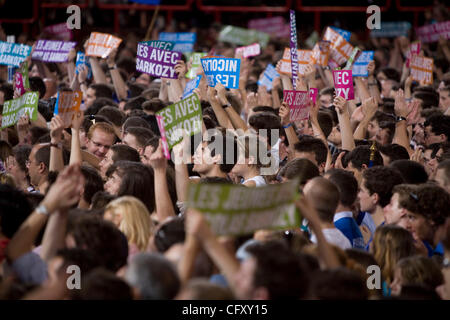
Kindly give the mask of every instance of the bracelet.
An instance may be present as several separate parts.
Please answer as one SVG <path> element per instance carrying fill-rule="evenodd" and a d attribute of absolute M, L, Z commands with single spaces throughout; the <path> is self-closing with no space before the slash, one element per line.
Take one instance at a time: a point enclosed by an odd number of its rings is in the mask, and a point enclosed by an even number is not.
<path fill-rule="evenodd" d="M 45 215 L 49 215 L 49 211 L 48 210 L 45 206 L 46 205 L 40 204 L 39 206 L 35 208 L 35 211 L 39 214 Z"/>
<path fill-rule="evenodd" d="M 115 65 L 111 67 L 109 66 L 108 65 L 108 70 L 112 70 L 116 69 L 116 65 Z"/>
<path fill-rule="evenodd" d="M 377 86 L 377 82 L 369 82 L 368 85 L 371 86 Z"/>
<path fill-rule="evenodd" d="M 287 124 L 289 125 L 283 126 L 284 129 L 288 128 L 292 126 L 292 123 Z"/>
<path fill-rule="evenodd" d="M 54 147 L 59 149 L 63 148 L 62 147 L 61 141 L 60 143 L 50 143 L 50 147 Z"/>
<path fill-rule="evenodd" d="M 228 103 L 221 106 L 223 107 L 221 108 L 225 109 L 232 106 L 230 105 L 232 104 Z"/>
<path fill-rule="evenodd" d="M 395 120 L 397 121 L 395 122 L 406 121 L 407 119 L 408 118 L 401 116 L 396 116 Z"/>

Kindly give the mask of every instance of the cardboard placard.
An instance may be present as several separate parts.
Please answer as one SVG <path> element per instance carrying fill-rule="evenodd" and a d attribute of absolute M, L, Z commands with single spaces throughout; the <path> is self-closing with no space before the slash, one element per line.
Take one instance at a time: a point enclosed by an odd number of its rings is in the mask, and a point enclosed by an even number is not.
<path fill-rule="evenodd" d="M 281 38 L 286 38 L 290 36 L 290 26 L 285 21 L 283 17 L 279 16 L 278 17 L 274 17 L 249 20 L 248 25 L 248 29 L 253 29 Z"/>
<path fill-rule="evenodd" d="M 70 127 L 74 114 L 80 110 L 81 103 L 83 95 L 79 89 L 78 91 L 59 91 L 57 95 L 57 99 L 56 101 L 54 114 L 57 115 L 59 114 L 66 127 Z"/>
<path fill-rule="evenodd" d="M 177 61 L 181 59 L 182 54 L 179 52 L 168 51 L 156 48 L 154 48 L 142 43 L 138 43 L 137 49 L 136 66 L 136 70 L 142 72 L 149 74 L 155 77 L 160 77 L 173 79 L 177 79 L 179 77 L 175 72 L 175 66 Z"/>
<path fill-rule="evenodd" d="M 253 44 L 248 46 L 240 47 L 236 48 L 235 55 L 242 54 L 242 57 L 246 58 L 259 55 L 261 51 L 261 49 L 259 43 L 255 43 Z"/>
<path fill-rule="evenodd" d="M 290 118 L 291 122 L 299 121 L 308 119 L 309 115 L 310 107 L 310 101 L 309 92 L 305 91 L 284 90 L 283 98 L 283 102 L 285 102 L 289 105 L 290 111 Z"/>
<path fill-rule="evenodd" d="M 410 62 L 411 74 L 412 79 L 418 81 L 424 81 L 425 84 L 433 84 L 433 59 L 431 58 L 422 57 L 417 55 L 413 55 Z"/>
<path fill-rule="evenodd" d="M 352 76 L 352 70 L 333 70 L 333 75 L 335 91 L 336 91 L 336 96 L 341 96 L 345 98 L 347 100 L 353 100 L 354 98 L 354 90 Z"/>
<path fill-rule="evenodd" d="M 255 30 L 251 30 L 243 28 L 228 25 L 224 27 L 221 31 L 219 35 L 219 41 L 233 43 L 233 44 L 242 45 L 246 46 L 256 42 L 260 44 L 262 48 L 265 47 L 270 39 L 270 35 L 266 33 Z"/>
<path fill-rule="evenodd" d="M 110 34 L 96 32 L 92 32 L 88 41 L 86 52 L 85 51 L 86 56 L 93 56 L 97 57 L 106 58 L 114 49 L 118 48 L 123 39 L 121 39 Z"/>
<path fill-rule="evenodd" d="M 208 84 L 208 86 L 213 87 L 219 82 L 223 84 L 226 88 L 235 89 L 239 88 L 240 63 L 240 59 L 227 58 L 207 57 L 202 57 L 201 61 L 204 73 L 205 73 Z"/>
<path fill-rule="evenodd" d="M 39 98 L 39 92 L 26 92 L 25 94 L 18 98 L 10 100 L 4 102 L 3 108 L 2 119 L 2 129 L 15 125 L 19 120 L 22 115 L 26 113 L 29 115 L 30 120 L 34 121 L 37 120 L 37 109 Z"/>
<path fill-rule="evenodd" d="M 450 21 L 444 21 L 446 22 L 441 22 L 423 26 L 416 29 L 416 33 L 420 41 L 424 43 L 435 42 L 439 41 L 439 37 L 443 37 L 448 40 L 450 39 Z"/>
<path fill-rule="evenodd" d="M 295 202 L 298 186 L 298 180 L 292 180 L 285 183 L 277 184 L 272 184 L 256 188 L 249 188 L 241 185 L 208 183 L 189 184 L 188 190 L 187 203 L 188 207 L 199 210 L 205 217 L 214 233 L 218 235 L 236 235 L 249 234 L 261 229 L 283 229 L 296 227 L 298 228 L 301 222 L 301 218 L 295 206 Z"/>
<path fill-rule="evenodd" d="M 27 45 L 0 41 L 0 64 L 5 65 L 19 67 L 22 62 L 27 58 L 31 51 L 32 47 Z"/>
<path fill-rule="evenodd" d="M 368 72 L 367 68 L 369 63 L 373 60 L 374 55 L 374 51 L 363 51 L 362 53 L 355 62 L 352 69 L 352 75 L 355 77 L 368 77 Z"/>
<path fill-rule="evenodd" d="M 162 116 L 160 115 L 156 115 L 156 116 L 158 127 L 160 131 L 163 149 L 163 151 L 165 158 L 170 160 L 170 158 L 169 145 L 168 145 L 166 133 L 164 125 L 164 120 Z"/>
<path fill-rule="evenodd" d="M 182 140 L 183 136 L 183 131 L 187 132 L 187 136 L 191 136 L 201 132 L 202 126 L 202 111 L 199 97 L 194 93 L 186 98 L 167 107 L 157 112 L 156 115 L 162 116 L 164 120 L 164 127 L 168 145 L 170 150 L 171 148 Z"/>
<path fill-rule="evenodd" d="M 272 64 L 268 64 L 265 71 L 264 72 L 262 78 L 256 83 L 260 86 L 266 86 L 266 87 L 268 91 L 272 90 L 273 84 L 272 86 L 273 79 L 280 76 L 276 70 L 276 69 Z"/>
<path fill-rule="evenodd" d="M 353 46 L 348 42 L 339 34 L 331 28 L 329 26 L 326 31 L 324 36 L 324 40 L 330 41 L 331 45 L 330 58 L 335 61 L 339 66 L 347 62 L 350 57 L 353 50 Z"/>
<path fill-rule="evenodd" d="M 38 40 L 36 44 L 35 48 L 32 54 L 32 59 L 41 61 L 46 62 L 53 62 L 58 63 L 63 62 L 67 62 L 69 53 L 71 49 L 75 47 L 76 42 L 68 42 L 53 40 Z"/>
<path fill-rule="evenodd" d="M 183 93 L 182 99 L 186 98 L 187 97 L 192 94 L 193 94 L 194 90 L 199 86 L 202 76 L 200 75 L 199 75 L 194 79 L 193 79 L 187 83 Z"/>
<path fill-rule="evenodd" d="M 171 49 L 174 51 L 183 52 L 181 53 L 192 52 L 194 49 L 194 45 L 196 41 L 196 33 L 192 32 L 182 32 L 178 33 L 166 32 L 160 32 L 158 40 L 169 41 L 175 43 L 174 47 Z"/>
<path fill-rule="evenodd" d="M 300 74 L 304 74 L 304 68 L 309 64 L 312 62 L 312 51 L 310 50 L 297 50 L 298 67 L 298 71 Z M 287 74 L 291 75 L 291 58 L 290 53 L 291 53 L 289 48 L 285 48 L 281 62 L 280 73 Z"/>

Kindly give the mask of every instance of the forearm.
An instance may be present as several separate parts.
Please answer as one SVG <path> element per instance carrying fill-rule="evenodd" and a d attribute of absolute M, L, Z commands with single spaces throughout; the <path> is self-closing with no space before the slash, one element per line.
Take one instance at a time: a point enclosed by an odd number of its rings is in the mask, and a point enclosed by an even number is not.
<path fill-rule="evenodd" d="M 216 116 L 220 126 L 224 128 L 231 129 L 233 129 L 233 126 L 228 116 L 226 111 L 223 109 L 218 100 L 214 99 L 209 99 L 209 101 L 211 105 Z"/>
<path fill-rule="evenodd" d="M 81 164 L 82 162 L 82 158 L 81 147 L 79 137 L 79 130 L 77 129 L 72 128 L 71 145 L 70 161 L 69 162 L 70 165 L 77 163 Z"/>
<path fill-rule="evenodd" d="M 168 189 L 166 173 L 166 169 L 154 169 L 154 188 L 156 204 L 156 212 L 157 220 L 161 223 L 166 220 L 167 217 L 175 216 L 175 213 L 173 205 Z"/>
<path fill-rule="evenodd" d="M 126 84 L 122 78 L 118 69 L 115 68 L 110 70 L 110 72 L 115 91 L 117 96 L 119 100 L 122 100 L 127 99 L 128 94 L 127 93 L 127 89 L 128 89 Z"/>
<path fill-rule="evenodd" d="M 273 106 L 274 109 L 279 109 L 281 106 L 281 100 L 279 96 L 277 88 L 273 88 L 271 92 L 272 96 Z"/>
<path fill-rule="evenodd" d="M 396 123 L 396 125 L 394 137 L 392 142 L 393 144 L 397 144 L 403 146 L 408 152 L 410 156 L 413 152 L 413 151 L 410 146 L 409 140 L 407 132 L 407 125 L 405 120 Z"/>
<path fill-rule="evenodd" d="M 180 159 L 179 164 L 175 164 L 175 178 L 177 197 L 178 201 L 182 202 L 186 201 L 187 195 L 187 191 L 189 180 L 188 170 L 186 164 L 182 162 L 182 159 Z"/>
<path fill-rule="evenodd" d="M 283 90 L 293 90 L 293 87 L 292 82 L 290 77 L 285 75 L 282 75 L 281 77 L 281 81 L 283 86 Z"/>
<path fill-rule="evenodd" d="M 62 147 L 60 148 L 55 146 L 51 146 L 50 151 L 50 156 L 49 171 L 54 171 L 59 172 L 63 170 L 64 169 L 64 165 Z"/>
<path fill-rule="evenodd" d="M 382 101 L 381 96 L 375 77 L 371 76 L 369 76 L 368 81 L 369 88 L 369 92 L 371 97 L 375 97 L 377 103 L 380 104 Z"/>
<path fill-rule="evenodd" d="M 299 139 L 292 125 L 287 128 L 285 128 L 285 132 L 289 143 L 289 149 L 292 151 L 290 152 L 294 152 L 294 145 L 299 142 Z"/>
<path fill-rule="evenodd" d="M 93 57 L 90 57 L 90 60 L 92 71 L 94 82 L 94 83 L 99 84 L 107 84 L 107 82 L 105 74 L 100 66 L 100 64 L 97 58 Z"/>
<path fill-rule="evenodd" d="M 67 63 L 67 71 L 68 73 L 69 83 L 72 83 L 73 79 L 76 77 L 76 73 L 75 71 L 76 67 L 74 62 L 72 61 L 68 62 Z"/>
<path fill-rule="evenodd" d="M 65 247 L 65 240 L 67 221 L 67 214 L 62 214 L 59 212 L 54 213 L 56 214 L 52 214 L 48 220 L 42 242 L 42 247 L 40 251 L 40 256 L 44 261 L 48 261 L 55 256 L 56 252 L 60 249 Z"/>
<path fill-rule="evenodd" d="M 361 140 L 365 139 L 366 135 L 367 128 L 370 120 L 368 117 L 365 117 L 359 124 L 353 134 L 354 141 L 355 140 Z"/>
<path fill-rule="evenodd" d="M 174 79 L 168 79 L 167 81 L 169 85 L 168 86 L 168 97 L 170 101 L 175 102 L 181 100 L 183 94 L 183 90 L 179 81 L 180 80 Z"/>
<path fill-rule="evenodd" d="M 361 102 L 371 97 L 368 89 L 361 78 L 360 77 L 356 77 L 355 80 L 356 90 L 360 99 Z"/>
<path fill-rule="evenodd" d="M 187 234 L 185 243 L 184 248 L 184 253 L 182 258 L 178 265 L 178 271 L 181 283 L 184 285 L 188 282 L 191 276 L 194 269 L 195 259 L 198 251 L 200 247 L 200 245 L 198 241 L 193 235 Z"/>
<path fill-rule="evenodd" d="M 341 133 L 342 139 L 342 149 L 346 150 L 351 151 L 355 148 L 355 144 L 353 136 L 353 132 L 351 128 L 350 120 L 349 115 L 347 110 L 341 114 L 338 111 L 338 118 L 340 126 Z"/>
<path fill-rule="evenodd" d="M 6 256 L 9 261 L 12 262 L 14 261 L 24 254 L 32 250 L 33 244 L 39 233 L 45 224 L 47 220 L 47 216 L 43 214 L 40 214 L 34 211 L 32 213 L 25 221 L 14 235 L 6 248 Z"/>

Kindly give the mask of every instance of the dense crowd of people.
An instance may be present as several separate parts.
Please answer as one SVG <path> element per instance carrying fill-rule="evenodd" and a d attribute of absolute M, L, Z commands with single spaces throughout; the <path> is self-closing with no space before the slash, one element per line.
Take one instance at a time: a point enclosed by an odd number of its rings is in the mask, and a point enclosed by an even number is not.
<path fill-rule="evenodd" d="M 309 119 L 291 122 L 289 105 L 283 101 L 283 90 L 293 90 L 291 75 L 283 73 L 273 79 L 271 90 L 260 84 L 266 67 L 271 63 L 279 72 L 284 48 L 289 46 L 289 39 L 272 38 L 256 57 L 240 58 L 239 88 L 230 90 L 219 84 L 210 88 L 201 67 L 196 71 L 202 78 L 195 93 L 201 101 L 202 129 L 196 146 L 187 135 L 173 148 L 171 161 L 166 158 L 155 113 L 181 100 L 192 61 L 183 56 L 174 68 L 178 79 L 156 78 L 136 70 L 137 37 L 131 34 L 105 58 L 90 57 L 92 78 L 86 65 L 75 72 L 76 49 L 71 50 L 67 63 L 46 63 L 28 58 L 30 91 L 39 92 L 37 121 L 24 114 L 15 125 L 0 130 L 0 299 L 189 299 L 193 300 L 270 299 L 450 299 L 450 45 L 448 39 L 422 44 L 419 55 L 433 58 L 433 83 L 427 85 L 414 81 L 406 64 L 410 44 L 417 39 L 412 29 L 408 37 L 359 39 L 354 33 L 349 42 L 363 50 L 374 50 L 374 59 L 367 65 L 368 77 L 353 77 L 355 98 L 350 101 L 336 95 L 331 68 L 310 64 L 297 76 L 296 90 L 318 89 L 317 101 L 310 103 Z M 192 183 L 240 184 L 250 188 L 259 188 L 298 179 L 298 199 L 295 204 L 303 219 L 297 227 L 283 230 L 264 229 L 240 236 L 216 236 L 201 212 L 188 206 L 188 185 Z M 218 41 L 218 25 L 208 29 L 208 37 L 197 37 L 194 51 L 235 58 L 236 45 Z M 68 125 L 54 110 L 57 93 L 81 90 L 83 96 L 81 107 Z M 6 101 L 19 97 L 13 85 L 7 81 L 7 67 L 2 65 L 0 71 L 0 114 Z M 252 151 L 251 144 L 255 141 L 276 160 L 277 170 L 269 175 L 264 173 L 265 166 Z M 233 150 L 240 150 L 228 162 L 230 148 L 211 149 L 211 133 Z M 70 287 L 72 272 L 68 272 L 69 266 L 78 266 L 81 276 L 79 286 Z M 440 8 L 438 22 L 450 20 L 445 8 Z M 377 266 L 380 271 L 379 279 L 370 278 Z"/>

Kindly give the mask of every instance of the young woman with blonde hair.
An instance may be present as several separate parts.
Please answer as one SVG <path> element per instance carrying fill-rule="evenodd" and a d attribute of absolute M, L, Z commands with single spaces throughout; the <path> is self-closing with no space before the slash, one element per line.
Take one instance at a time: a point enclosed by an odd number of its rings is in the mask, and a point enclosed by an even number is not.
<path fill-rule="evenodd" d="M 129 246 L 129 259 L 135 254 L 139 252 L 152 251 L 152 240 L 155 230 L 155 226 L 145 205 L 137 198 L 130 196 L 124 196 L 110 202 L 105 208 L 104 219 L 111 221 L 124 233 L 128 240 Z"/>
<path fill-rule="evenodd" d="M 401 227 L 393 225 L 384 225 L 377 228 L 375 232 L 373 241 L 371 245 L 371 251 L 381 270 L 383 280 L 383 294 L 386 296 L 390 296 L 390 285 L 394 279 L 394 272 L 397 265 L 401 259 L 415 255 L 416 251 L 415 252 L 414 240 L 410 232 Z"/>

